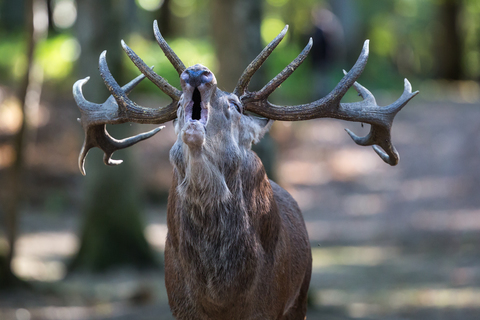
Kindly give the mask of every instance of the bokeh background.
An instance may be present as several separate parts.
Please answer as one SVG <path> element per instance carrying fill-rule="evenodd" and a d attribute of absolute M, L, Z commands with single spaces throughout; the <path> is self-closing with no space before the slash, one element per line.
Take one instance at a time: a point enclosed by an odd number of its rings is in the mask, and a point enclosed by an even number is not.
<path fill-rule="evenodd" d="M 283 69 L 313 37 L 315 44 L 310 56 L 270 99 L 274 102 L 292 105 L 316 100 L 329 92 L 354 63 L 366 38 L 371 40 L 369 63 L 359 81 L 372 91 L 380 105 L 388 105 L 401 95 L 405 76 L 420 93 L 397 115 L 391 134 L 402 159 L 396 167 L 387 166 L 370 148 L 356 146 L 342 129 L 347 127 L 359 134 L 366 134 L 369 126 L 326 119 L 292 123 L 278 121 L 257 149 L 271 177 L 295 196 L 304 214 L 312 245 L 314 263 L 308 319 L 480 319 L 480 64 L 480 1 L 476 0 L 335 0 L 81 0 L 0 0 L 0 320 L 56 319 L 171 319 L 163 282 L 162 262 L 166 225 L 166 202 L 172 169 L 167 156 L 175 138 L 171 123 L 154 137 L 113 156 L 125 162 L 116 168 L 103 165 L 101 152 L 92 149 L 87 159 L 86 178 L 78 170 L 77 159 L 84 133 L 76 120 L 80 114 L 70 93 L 75 80 L 91 76 L 83 91 L 88 100 L 100 103 L 109 96 L 97 70 L 99 53 L 108 49 L 107 60 L 118 83 L 126 83 L 139 73 L 120 47 L 121 39 L 170 83 L 179 87 L 178 76 L 153 39 L 152 22 L 156 19 L 165 38 L 186 65 L 203 64 L 215 72 L 221 89 L 232 90 L 245 66 L 289 23 L 287 36 L 255 77 L 250 89 L 258 89 Z M 157 107 L 169 103 L 167 97 L 146 80 L 130 96 L 142 106 Z M 113 136 L 120 138 L 153 128 L 128 124 L 108 127 Z M 355 92 L 348 93 L 343 101 L 358 101 Z"/>

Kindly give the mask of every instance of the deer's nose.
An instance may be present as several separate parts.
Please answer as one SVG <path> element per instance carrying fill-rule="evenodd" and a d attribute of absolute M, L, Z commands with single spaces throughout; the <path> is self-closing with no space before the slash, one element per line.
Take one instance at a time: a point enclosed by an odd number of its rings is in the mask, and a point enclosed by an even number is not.
<path fill-rule="evenodd" d="M 185 70 L 181 75 L 181 80 L 187 84 L 193 87 L 198 87 L 203 84 L 215 83 L 215 78 L 212 72 L 211 72 L 206 68 L 202 66 L 197 67 L 195 66 Z"/>

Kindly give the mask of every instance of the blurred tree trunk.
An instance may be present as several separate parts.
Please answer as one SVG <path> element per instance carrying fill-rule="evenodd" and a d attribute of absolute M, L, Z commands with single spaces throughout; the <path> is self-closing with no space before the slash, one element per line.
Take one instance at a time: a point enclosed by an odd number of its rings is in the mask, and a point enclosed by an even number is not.
<path fill-rule="evenodd" d="M 39 101 L 28 97 L 35 91 L 40 96 L 42 84 L 42 70 L 35 65 L 34 57 L 37 44 L 39 40 L 46 36 L 47 26 L 39 24 L 34 25 L 34 15 L 43 14 L 46 9 L 46 4 L 45 0 L 26 0 L 24 3 L 25 7 L 24 28 L 26 32 L 26 50 L 27 62 L 26 71 L 21 81 L 18 93 L 21 109 L 21 124 L 19 130 L 13 135 L 12 144 L 14 152 L 14 158 L 12 164 L 7 170 L 6 178 L 8 187 L 7 196 L 3 201 L 5 217 L 4 222 L 8 245 L 8 250 L 5 257 L 0 263 L 0 287 L 7 287 L 22 284 L 12 271 L 12 263 L 15 253 L 15 244 L 17 239 L 18 223 L 22 198 L 22 191 L 25 149 L 28 129 L 27 118 L 27 109 L 31 109 L 36 103 L 38 106 Z"/>
<path fill-rule="evenodd" d="M 219 70 L 216 75 L 220 89 L 227 91 L 232 92 L 240 76 L 248 64 L 259 54 L 262 49 L 260 30 L 262 14 L 262 1 L 254 0 L 212 0 L 212 12 L 211 27 L 217 56 L 219 63 Z M 262 69 L 260 69 L 252 80 L 251 89 L 257 88 L 262 83 Z"/>
<path fill-rule="evenodd" d="M 214 43 L 219 64 L 219 70 L 216 75 L 220 89 L 227 91 L 232 92 L 236 85 L 239 78 L 247 66 L 263 49 L 260 32 L 262 17 L 262 1 L 254 0 L 212 0 L 212 12 L 211 27 Z M 276 147 L 272 138 L 267 134 L 258 145 L 255 145 L 253 149 L 258 154 L 262 161 L 269 177 L 275 180 L 275 161 Z M 250 83 L 249 90 L 252 91 L 260 89 L 267 82 L 265 78 L 263 67 L 258 70 Z"/>
<path fill-rule="evenodd" d="M 86 169 L 87 173 L 84 208 L 85 219 L 82 231 L 79 251 L 70 265 L 70 270 L 101 271 L 118 265 L 129 265 L 139 267 L 146 267 L 156 265 L 154 255 L 143 233 L 144 226 L 141 217 L 141 206 L 139 190 L 132 158 L 127 151 L 119 152 L 114 155 L 126 161 L 118 167 L 108 167 L 103 164 L 101 152 L 96 148 L 90 152 Z M 78 37 L 83 51 L 80 57 L 80 77 L 91 76 L 91 79 L 84 89 L 86 98 L 96 102 L 105 101 L 108 92 L 98 72 L 98 57 L 103 50 L 108 49 L 107 58 L 110 70 L 121 85 L 125 82 L 121 74 L 121 56 L 123 52 L 120 45 L 120 39 L 126 35 L 128 25 L 126 17 L 131 0 L 83 0 L 78 2 Z M 110 126 L 108 131 L 118 138 L 129 135 L 128 125 Z"/>
<path fill-rule="evenodd" d="M 170 0 L 164 0 L 163 3 L 158 12 L 158 20 L 159 28 L 163 36 L 167 38 L 172 36 L 174 29 L 173 31 L 172 20 L 172 14 L 170 8 Z"/>
<path fill-rule="evenodd" d="M 445 0 L 439 2 L 438 20 L 440 28 L 438 28 L 436 37 L 437 39 L 437 48 L 435 56 L 437 57 L 437 77 L 444 79 L 457 80 L 462 78 L 462 60 L 463 46 L 460 29 L 460 13 L 462 6 L 462 0 Z"/>
<path fill-rule="evenodd" d="M 364 37 L 362 33 L 362 22 L 358 14 L 359 3 L 354 0 L 329 0 L 333 13 L 338 17 L 343 33 L 342 45 L 344 46 L 342 54 L 339 60 L 346 60 L 355 62 L 358 57 L 358 48 L 363 46 Z M 345 63 L 345 61 L 340 61 L 341 65 Z M 338 73 L 338 70 L 334 71 Z"/>
<path fill-rule="evenodd" d="M 2 30 L 9 32 L 16 31 L 22 28 L 25 24 L 24 19 L 27 18 L 24 13 L 30 10 L 32 10 L 27 7 L 32 4 L 30 0 L 22 0 L 12 1 L 7 0 L 5 1 L 0 1 L 0 25 Z"/>

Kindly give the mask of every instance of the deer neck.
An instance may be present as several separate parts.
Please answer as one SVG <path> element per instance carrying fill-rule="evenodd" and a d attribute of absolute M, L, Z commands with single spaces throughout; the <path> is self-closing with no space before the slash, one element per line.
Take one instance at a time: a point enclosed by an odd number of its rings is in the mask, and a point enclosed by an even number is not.
<path fill-rule="evenodd" d="M 177 221 L 168 226 L 172 241 L 177 248 L 184 268 L 191 273 L 191 280 L 202 285 L 195 288 L 206 288 L 207 291 L 199 293 L 209 299 L 215 305 L 227 303 L 227 294 L 245 292 L 256 279 L 256 266 L 259 262 L 259 244 L 255 236 L 258 225 L 255 218 L 258 210 L 271 210 L 273 195 L 271 188 L 260 161 L 254 153 L 250 152 L 231 163 L 231 151 L 229 163 L 220 163 L 213 160 L 226 158 L 216 155 L 214 159 L 205 155 L 201 158 L 184 159 L 180 164 L 173 161 L 175 167 L 174 184 L 176 184 L 175 204 L 169 204 L 171 219 Z M 254 165 L 245 166 L 245 162 L 249 163 L 254 159 Z M 263 189 L 256 188 L 253 184 L 261 184 Z M 241 283 L 243 288 L 231 289 Z M 176 150 L 172 150 L 171 158 L 175 157 Z M 221 287 L 214 285 L 221 283 Z"/>
<path fill-rule="evenodd" d="M 241 181 L 238 174 L 241 161 L 239 149 L 226 152 L 220 152 L 210 149 L 208 145 L 204 145 L 201 152 L 190 152 L 185 144 L 178 144 L 173 147 L 170 153 L 171 161 L 175 168 L 177 173 L 177 186 L 176 190 L 179 198 L 184 205 L 195 208 L 195 211 L 199 211 L 203 214 L 207 214 L 211 210 L 224 207 L 228 204 L 234 202 L 238 197 L 241 186 Z"/>

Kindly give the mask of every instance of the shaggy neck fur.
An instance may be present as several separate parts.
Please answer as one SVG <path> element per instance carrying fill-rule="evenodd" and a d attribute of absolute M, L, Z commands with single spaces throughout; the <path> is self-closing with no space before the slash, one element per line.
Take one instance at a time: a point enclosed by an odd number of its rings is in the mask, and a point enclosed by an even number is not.
<path fill-rule="evenodd" d="M 256 212 L 271 212 L 273 194 L 262 164 L 256 155 L 250 150 L 243 153 L 237 148 L 236 150 L 229 149 L 220 154 L 206 147 L 201 155 L 191 156 L 185 149 L 186 145 L 178 145 L 171 149 L 171 160 L 175 167 L 175 178 L 177 182 L 176 210 L 175 214 L 179 224 L 178 244 L 184 267 L 190 272 L 192 285 L 196 283 L 195 287 L 205 289 L 201 294 L 208 299 L 212 306 L 219 307 L 231 301 L 227 295 L 231 293 L 247 292 L 249 287 L 256 281 L 256 266 L 258 262 L 259 239 L 255 239 L 256 228 L 262 228 L 261 217 L 254 216 Z M 275 231 L 275 227 L 265 226 L 270 230 Z M 234 300 L 240 297 L 230 297 Z"/>

